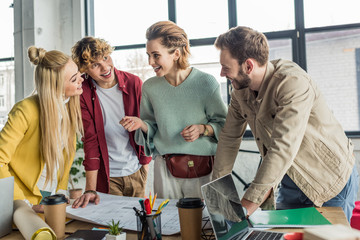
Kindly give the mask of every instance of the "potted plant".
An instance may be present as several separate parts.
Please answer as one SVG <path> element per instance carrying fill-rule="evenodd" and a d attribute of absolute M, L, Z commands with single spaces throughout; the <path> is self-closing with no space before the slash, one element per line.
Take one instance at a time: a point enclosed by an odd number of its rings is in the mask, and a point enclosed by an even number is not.
<path fill-rule="evenodd" d="M 120 221 L 116 222 L 112 219 L 112 222 L 108 224 L 109 230 L 109 232 L 110 233 L 106 234 L 106 240 L 126 240 L 126 234 L 127 233 L 123 232 L 123 227 L 120 227 Z"/>
<path fill-rule="evenodd" d="M 77 158 L 74 159 L 72 166 L 70 170 L 69 182 L 71 187 L 69 190 L 70 199 L 75 199 L 81 196 L 83 191 L 83 189 L 81 188 L 77 188 L 76 189 L 75 184 L 79 182 L 79 179 L 85 177 L 85 172 L 83 169 L 82 165 L 84 160 L 83 155 L 83 143 L 81 140 L 77 140 L 76 147 L 76 154 Z"/>

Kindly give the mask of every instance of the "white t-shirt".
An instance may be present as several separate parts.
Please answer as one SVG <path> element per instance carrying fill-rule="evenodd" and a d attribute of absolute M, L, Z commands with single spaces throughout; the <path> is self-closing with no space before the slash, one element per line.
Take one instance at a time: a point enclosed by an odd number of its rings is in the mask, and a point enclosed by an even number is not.
<path fill-rule="evenodd" d="M 127 176 L 132 174 L 139 170 L 141 166 L 134 150 L 130 143 L 129 134 L 119 122 L 125 116 L 122 92 L 119 88 L 117 84 L 111 88 L 106 89 L 101 87 L 93 80 L 97 87 L 97 95 L 98 95 L 103 117 L 105 134 L 109 157 L 110 177 L 118 177 Z"/>

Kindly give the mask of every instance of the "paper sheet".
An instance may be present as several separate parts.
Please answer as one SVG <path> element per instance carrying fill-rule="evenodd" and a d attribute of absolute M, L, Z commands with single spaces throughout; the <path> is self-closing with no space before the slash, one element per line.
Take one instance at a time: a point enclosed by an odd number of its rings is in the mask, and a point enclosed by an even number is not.
<path fill-rule="evenodd" d="M 108 194 L 98 193 L 100 196 L 100 203 L 97 205 L 90 203 L 84 208 L 79 208 L 75 209 L 68 205 L 66 211 L 68 219 L 69 218 L 106 226 L 113 219 L 116 221 L 120 221 L 120 226 L 124 226 L 124 229 L 136 231 L 137 229 L 137 225 L 135 213 L 133 207 L 140 209 L 139 199 L 141 198 L 117 196 Z M 177 199 L 172 199 L 164 209 L 161 214 L 162 235 L 172 235 L 180 232 L 180 227 L 177 206 L 176 208 Z M 156 199 L 153 210 L 156 210 L 157 208 L 164 199 Z"/>

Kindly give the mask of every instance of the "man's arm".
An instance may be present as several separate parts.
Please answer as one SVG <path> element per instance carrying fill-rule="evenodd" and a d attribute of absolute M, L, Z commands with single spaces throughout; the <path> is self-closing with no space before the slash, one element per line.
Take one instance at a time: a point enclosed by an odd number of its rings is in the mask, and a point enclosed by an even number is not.
<path fill-rule="evenodd" d="M 235 92 L 233 92 L 224 127 L 220 132 L 216 155 L 215 159 L 214 164 L 212 179 L 215 179 L 225 175 L 231 172 L 238 153 L 242 137 L 246 129 L 247 124 L 245 119 L 241 115 L 238 110 L 240 109 L 238 101 L 237 101 Z"/>
<path fill-rule="evenodd" d="M 270 189 L 264 196 L 263 201 L 259 204 L 257 204 L 248 200 L 244 198 L 242 198 L 241 202 L 242 206 L 246 208 L 248 216 L 249 216 L 254 212 L 255 212 L 260 205 L 264 202 L 266 201 L 266 200 L 270 195 L 272 191 L 272 189 Z"/>
<path fill-rule="evenodd" d="M 93 202 L 96 204 L 98 204 L 100 200 L 99 194 L 98 196 L 96 192 L 97 178 L 98 170 L 93 170 L 95 171 L 86 171 L 86 185 L 84 194 L 79 198 L 75 200 L 72 206 L 74 208 L 82 207 L 86 207 L 89 202 Z"/>

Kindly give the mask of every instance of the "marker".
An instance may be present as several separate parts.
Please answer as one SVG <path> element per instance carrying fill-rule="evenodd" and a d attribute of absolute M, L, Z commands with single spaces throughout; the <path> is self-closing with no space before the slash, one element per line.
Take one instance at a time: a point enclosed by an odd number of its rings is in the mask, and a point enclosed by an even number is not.
<path fill-rule="evenodd" d="M 141 214 L 140 210 L 135 207 L 133 207 L 134 211 L 135 211 L 136 215 L 140 217 L 141 215 Z"/>
<path fill-rule="evenodd" d="M 144 212 L 145 209 L 144 204 L 144 200 L 142 199 L 140 199 L 139 202 L 141 206 L 141 208 Z"/>
<path fill-rule="evenodd" d="M 145 199 L 144 202 L 146 214 L 147 214 L 146 218 L 150 231 L 151 237 L 152 239 L 156 238 L 156 235 L 154 226 L 151 216 L 152 211 L 151 210 L 150 203 L 149 199 Z"/>

